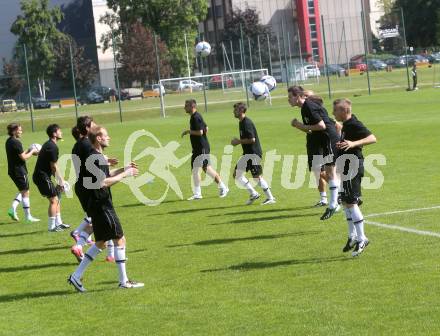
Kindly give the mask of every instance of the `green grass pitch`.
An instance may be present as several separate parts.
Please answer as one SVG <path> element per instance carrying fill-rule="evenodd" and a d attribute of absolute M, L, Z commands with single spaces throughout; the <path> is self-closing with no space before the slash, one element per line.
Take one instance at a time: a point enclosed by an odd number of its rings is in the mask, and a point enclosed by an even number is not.
<path fill-rule="evenodd" d="M 31 204 L 33 215 L 43 220 L 38 224 L 12 223 L 6 212 L 17 190 L 8 177 L 5 153 L 1 150 L 0 235 L 0 335 L 71 335 L 75 334 L 134 335 L 439 335 L 440 329 L 438 322 L 440 291 L 438 236 L 423 235 L 419 232 L 440 233 L 438 200 L 440 179 L 438 158 L 440 90 L 426 87 L 417 92 L 385 91 L 354 97 L 352 92 L 336 94 L 334 98 L 346 95 L 353 100 L 354 113 L 377 135 L 378 143 L 364 149 L 365 154 L 383 154 L 386 158 L 386 166 L 377 166 L 384 175 L 384 185 L 378 190 L 363 190 L 364 203 L 362 210 L 367 219 L 386 226 L 365 225 L 371 244 L 362 256 L 355 259 L 341 251 L 346 239 L 346 224 L 341 213 L 324 222 L 318 220 L 323 210 L 311 207 L 318 199 L 317 190 L 308 187 L 308 179 L 300 189 L 286 190 L 280 185 L 282 163 L 276 161 L 271 186 L 278 203 L 268 206 L 244 206 L 248 192 L 237 188 L 230 175 L 228 183 L 231 190 L 227 198 L 219 200 L 215 184 L 203 188 L 204 200 L 193 202 L 180 200 L 171 189 L 162 205 L 151 207 L 140 204 L 124 183 L 113 187 L 114 202 L 127 237 L 127 268 L 129 277 L 146 283 L 143 289 L 117 290 L 117 267 L 104 261 L 105 252 L 85 272 L 84 285 L 89 292 L 79 295 L 65 281 L 77 264 L 69 250 L 73 241 L 67 232 L 48 234 L 47 229 L 47 203 L 31 183 Z M 180 158 L 190 153 L 189 138 L 180 139 L 180 133 L 188 128 L 189 118 L 183 113 L 183 97 L 170 97 L 179 108 L 170 109 L 170 118 L 150 117 L 159 110 L 145 110 L 139 102 L 124 102 L 133 108 L 122 125 L 118 121 L 116 105 L 83 107 L 80 112 L 93 114 L 97 122 L 106 125 L 112 139 L 106 154 L 122 159 L 127 138 L 136 130 L 144 129 L 153 133 L 164 145 L 173 140 L 181 143 L 175 154 Z M 288 107 L 287 98 L 274 99 L 272 107 L 262 103 L 252 103 L 248 115 L 256 124 L 264 152 L 276 149 L 278 155 L 295 155 L 294 172 L 297 155 L 305 154 L 305 135 L 291 127 L 290 120 L 299 116 L 299 110 Z M 231 138 L 238 135 L 238 123 L 232 114 L 232 103 L 212 104 L 204 117 L 210 130 L 208 135 L 213 153 L 220 160 Z M 69 132 L 75 118 L 57 111 L 41 111 L 36 122 L 38 132 L 31 133 L 27 119 L 22 114 L 1 116 L 2 142 L 6 141 L 5 126 L 12 118 L 22 121 L 25 128 L 23 145 L 45 142 L 44 126 L 55 120 L 64 126 L 64 141 L 59 143 L 61 153 L 69 153 L 74 142 Z M 63 198 L 63 220 L 75 227 L 83 216 L 77 198 Z M 179 168 L 169 168 L 177 179 L 185 198 L 191 195 L 189 161 Z M 151 198 L 160 196 L 166 185 L 158 178 L 141 188 Z M 136 143 L 134 154 L 153 143 L 144 137 Z M 143 173 L 147 169 L 152 157 L 146 157 L 138 162 Z M 242 151 L 236 147 L 231 157 L 234 164 Z M 31 174 L 36 161 L 34 157 L 27 162 Z M 409 232 L 393 229 L 391 225 L 419 231 Z M 275 93 L 282 97 L 285 91 L 281 88 Z M 332 102 L 326 97 L 326 105 L 329 110 Z M 400 210 L 412 211 L 379 215 Z"/>

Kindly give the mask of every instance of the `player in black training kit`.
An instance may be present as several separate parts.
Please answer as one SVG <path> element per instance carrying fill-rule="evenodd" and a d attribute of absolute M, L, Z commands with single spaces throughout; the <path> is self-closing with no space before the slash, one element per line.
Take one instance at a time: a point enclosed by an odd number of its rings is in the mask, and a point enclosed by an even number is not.
<path fill-rule="evenodd" d="M 293 86 L 288 89 L 288 100 L 291 106 L 296 106 L 301 108 L 302 123 L 295 118 L 292 120 L 291 125 L 307 134 L 307 142 L 306 142 L 308 158 L 309 170 L 313 170 L 315 176 L 319 176 L 322 164 L 324 164 L 330 191 L 330 201 L 329 206 L 321 217 L 321 220 L 329 219 L 337 211 L 338 205 L 338 185 L 335 166 L 336 143 L 339 139 L 334 122 L 331 121 L 325 108 L 312 99 L 307 99 L 303 88 L 299 86 Z"/>
<path fill-rule="evenodd" d="M 5 146 L 8 163 L 8 174 L 16 186 L 19 192 L 16 195 L 8 212 L 8 214 L 13 220 L 18 221 L 19 219 L 16 212 L 17 207 L 21 202 L 25 215 L 26 222 L 37 222 L 41 220 L 34 218 L 31 214 L 30 209 L 29 188 L 28 173 L 25 161 L 33 155 L 38 155 L 38 148 L 31 148 L 25 152 L 23 149 L 22 144 L 19 139 L 23 133 L 21 124 L 15 123 L 10 123 L 7 127 L 9 137 L 6 141 Z"/>
<path fill-rule="evenodd" d="M 110 187 L 120 181 L 125 177 L 137 175 L 139 171 L 133 162 L 127 167 L 114 170 L 110 172 L 108 160 L 103 153 L 104 149 L 109 146 L 110 138 L 105 128 L 97 126 L 89 132 L 89 139 L 93 146 L 93 148 L 86 164 L 87 169 L 93 178 L 84 185 L 90 191 L 88 202 L 87 211 L 91 217 L 96 242 L 85 254 L 80 264 L 73 274 L 69 276 L 68 282 L 74 286 L 77 291 L 82 292 L 86 291 L 81 282 L 84 271 L 96 257 L 106 246 L 106 241 L 113 240 L 115 245 L 114 247 L 115 261 L 118 268 L 119 276 L 119 288 L 134 288 L 143 287 L 144 284 L 129 280 L 127 276 L 125 264 L 126 260 L 126 255 L 125 250 L 126 242 L 121 224 L 113 206 L 112 195 Z"/>
<path fill-rule="evenodd" d="M 61 219 L 60 192 L 64 191 L 65 184 L 64 180 L 60 174 L 57 164 L 59 154 L 59 150 L 57 144 L 58 140 L 62 139 L 62 132 L 60 127 L 56 124 L 52 124 L 47 127 L 46 132 L 49 137 L 48 141 L 44 143 L 40 151 L 33 174 L 33 181 L 37 186 L 41 195 L 49 199 L 49 206 L 48 213 L 49 217 L 48 222 L 48 231 L 52 232 L 61 231 L 71 226 L 63 223 Z M 51 178 L 54 175 L 57 185 L 55 186 Z"/>
<path fill-rule="evenodd" d="M 197 105 L 195 99 L 190 99 L 185 101 L 185 112 L 190 115 L 190 129 L 182 132 L 181 137 L 182 137 L 189 133 L 192 149 L 191 167 L 194 186 L 193 195 L 187 200 L 196 200 L 202 198 L 200 183 L 201 183 L 200 172 L 201 167 L 204 171 L 204 172 L 213 178 L 218 185 L 220 198 L 226 197 L 229 191 L 228 187 L 223 183 L 219 174 L 211 167 L 209 160 L 210 146 L 207 137 L 208 128 L 201 115 L 197 111 Z"/>
<path fill-rule="evenodd" d="M 362 253 L 369 243 L 364 231 L 363 215 L 358 206 L 361 195 L 361 181 L 364 174 L 362 147 L 376 142 L 376 138 L 356 117 L 352 112 L 351 101 L 347 99 L 336 99 L 333 104 L 333 113 L 336 119 L 343 123 L 340 141 L 337 143 L 338 153 L 338 165 L 341 164 L 344 178 L 342 185 L 341 198 L 343 203 L 348 225 L 348 239 L 346 244 L 343 249 L 343 252 L 347 252 L 354 248 L 352 255 L 357 256 Z M 350 168 L 350 159 L 357 161 L 358 165 L 354 165 L 356 169 Z M 342 155 L 350 155 L 346 157 Z"/>
<path fill-rule="evenodd" d="M 239 125 L 240 139 L 234 137 L 231 141 L 232 146 L 241 145 L 243 150 L 243 154 L 234 170 L 234 177 L 248 190 L 250 197 L 246 204 L 249 205 L 261 196 L 258 194 L 249 181 L 244 175 L 244 172 L 250 171 L 257 183 L 263 190 L 267 198 L 263 201 L 262 205 L 273 204 L 276 202 L 272 194 L 268 184 L 264 179 L 262 175 L 263 171 L 261 164 L 262 155 L 262 151 L 256 128 L 251 119 L 246 117 L 247 106 L 243 103 L 235 103 L 233 112 L 235 118 L 239 119 Z"/>

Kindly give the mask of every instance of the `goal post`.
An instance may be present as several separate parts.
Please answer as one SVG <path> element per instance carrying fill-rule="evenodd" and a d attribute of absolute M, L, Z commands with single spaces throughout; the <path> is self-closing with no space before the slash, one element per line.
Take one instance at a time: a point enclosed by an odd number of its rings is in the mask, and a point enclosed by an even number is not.
<path fill-rule="evenodd" d="M 216 104 L 246 100 L 249 104 L 249 97 L 248 88 L 252 83 L 261 79 L 261 77 L 268 74 L 268 69 L 257 69 L 255 70 L 241 70 L 205 75 L 200 75 L 163 79 L 160 80 L 160 87 L 164 92 L 160 95 L 161 105 L 161 113 L 164 118 L 168 115 L 167 110 L 174 109 L 183 108 L 185 100 L 190 99 L 195 99 L 200 105 L 203 101 L 206 112 L 209 104 Z"/>

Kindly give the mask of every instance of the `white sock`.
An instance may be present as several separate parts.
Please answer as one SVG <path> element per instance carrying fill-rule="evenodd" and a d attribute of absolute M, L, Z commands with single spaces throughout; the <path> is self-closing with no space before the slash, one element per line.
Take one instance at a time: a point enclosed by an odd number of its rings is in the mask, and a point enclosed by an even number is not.
<path fill-rule="evenodd" d="M 356 230 L 356 229 L 353 223 L 351 215 L 351 212 L 349 208 L 344 208 L 344 210 L 346 217 L 348 228 L 348 237 L 352 239 L 352 240 L 356 240 L 356 235 L 357 237 Z"/>
<path fill-rule="evenodd" d="M 325 192 L 320 192 L 320 198 L 321 202 L 323 202 L 327 203 L 327 193 Z"/>
<path fill-rule="evenodd" d="M 77 245 L 82 247 L 83 246 L 87 244 L 87 240 L 89 239 L 90 235 L 90 234 L 85 231 L 81 231 L 79 235 L 79 238 L 76 244 Z"/>
<path fill-rule="evenodd" d="M 74 232 L 79 233 L 83 231 L 91 222 L 91 218 L 86 216 L 79 225 L 74 231 Z"/>
<path fill-rule="evenodd" d="M 357 204 L 356 204 L 350 209 L 351 213 L 351 216 L 353 223 L 355 226 L 357 234 L 357 241 L 362 241 L 367 239 L 364 232 L 364 224 L 362 212 L 360 210 Z"/>
<path fill-rule="evenodd" d="M 226 189 L 226 185 L 223 183 L 224 182 L 220 180 L 218 184 L 218 188 L 221 189 Z"/>
<path fill-rule="evenodd" d="M 56 226 L 56 217 L 49 217 L 48 220 L 48 230 L 53 230 Z"/>
<path fill-rule="evenodd" d="M 268 199 L 274 199 L 274 198 L 269 187 L 268 183 L 261 177 L 258 181 L 258 185 L 262 188 L 265 194 Z"/>
<path fill-rule="evenodd" d="M 27 218 L 28 220 L 31 216 L 30 211 L 30 201 L 29 197 L 23 197 L 22 200 L 22 205 L 26 220 Z"/>
<path fill-rule="evenodd" d="M 81 279 L 83 275 L 84 272 L 89 265 L 96 257 L 102 250 L 100 249 L 95 245 L 93 245 L 84 255 L 83 259 L 73 274 L 73 276 L 77 279 Z"/>
<path fill-rule="evenodd" d="M 115 246 L 115 262 L 118 268 L 119 276 L 119 282 L 121 283 L 125 283 L 129 280 L 128 279 L 126 272 L 126 263 L 125 265 L 126 260 L 125 251 L 125 247 Z"/>
<path fill-rule="evenodd" d="M 328 181 L 330 193 L 330 202 L 329 207 L 332 209 L 336 208 L 338 204 L 337 199 L 338 201 L 338 185 L 336 180 L 334 179 Z"/>
<path fill-rule="evenodd" d="M 194 195 L 198 195 L 201 196 L 201 188 L 199 184 L 198 186 L 194 186 L 193 193 Z"/>
<path fill-rule="evenodd" d="M 15 213 L 17 208 L 17 207 L 22 201 L 22 195 L 23 194 L 19 193 L 15 196 L 15 198 L 12 203 L 12 207 L 14 211 Z"/>
<path fill-rule="evenodd" d="M 59 213 L 58 213 L 56 215 L 56 225 L 64 224 L 63 223 L 61 218 L 61 214 Z"/>
<path fill-rule="evenodd" d="M 249 181 L 245 176 L 242 176 L 237 178 L 240 183 L 241 184 L 247 189 L 250 195 L 254 195 L 258 193 L 256 191 L 253 187 Z"/>
<path fill-rule="evenodd" d="M 108 242 L 107 240 L 107 257 L 109 257 L 114 258 L 115 256 L 115 248 L 113 240 L 109 240 Z"/>

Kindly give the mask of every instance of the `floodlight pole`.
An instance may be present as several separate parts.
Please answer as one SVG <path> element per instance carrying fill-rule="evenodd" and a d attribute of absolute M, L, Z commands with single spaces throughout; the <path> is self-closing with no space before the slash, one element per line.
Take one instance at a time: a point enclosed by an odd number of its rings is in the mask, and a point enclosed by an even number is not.
<path fill-rule="evenodd" d="M 270 38 L 269 34 L 266 34 L 267 40 L 268 49 L 269 53 L 269 61 L 270 75 L 273 75 L 272 61 L 271 58 L 271 51 Z"/>
<path fill-rule="evenodd" d="M 185 31 L 184 35 L 186 51 L 186 59 L 187 63 L 188 77 L 191 77 L 191 74 L 189 60 L 189 54 L 187 40 L 187 36 Z M 155 40 L 156 56 L 157 54 L 157 45 L 156 34 L 155 36 Z M 160 78 L 160 75 L 159 76 Z"/>
<path fill-rule="evenodd" d="M 328 68 L 328 59 L 326 41 L 326 37 L 324 23 L 324 18 L 322 14 L 321 17 L 321 25 L 323 40 L 324 49 L 325 63 L 325 71 L 327 79 L 328 89 L 328 94 L 330 100 L 332 97 L 331 90 L 331 86 Z"/>
<path fill-rule="evenodd" d="M 156 57 L 157 77 L 158 75 L 159 90 L 161 109 L 161 113 L 163 118 L 165 118 L 165 113 L 163 97 L 162 91 L 162 87 L 160 71 L 160 62 L 158 49 L 157 42 L 157 36 L 158 35 L 154 34 L 154 45 Z M 186 39 L 186 33 L 185 35 L 185 41 Z"/>
<path fill-rule="evenodd" d="M 33 111 L 32 99 L 31 92 L 30 84 L 29 73 L 27 57 L 27 51 L 26 46 L 27 45 L 23 44 L 24 55 L 25 61 L 25 65 L 28 88 L 29 100 L 29 105 L 31 117 L 31 124 L 32 132 L 36 131 L 35 130 L 34 126 Z"/>
<path fill-rule="evenodd" d="M 75 111 L 76 119 L 78 119 L 78 113 L 77 100 L 77 96 L 75 80 L 75 74 L 73 62 L 72 49 L 71 42 L 69 38 L 69 45 L 70 61 L 71 65 L 72 83 L 73 87 L 74 95 Z"/>
<path fill-rule="evenodd" d="M 368 94 L 371 95 L 371 89 L 369 72 L 368 63 L 368 45 L 366 27 L 366 22 L 364 9 L 361 12 L 361 17 L 363 33 L 364 43 L 364 54 L 366 65 L 367 80 L 368 88 Z M 363 8 L 363 4 L 362 0 L 361 0 L 362 8 Z"/>
<path fill-rule="evenodd" d="M 260 69 L 263 67 L 262 64 L 261 49 L 260 41 L 260 37 L 259 36 L 261 35 L 257 35 L 258 51 L 259 55 Z"/>

